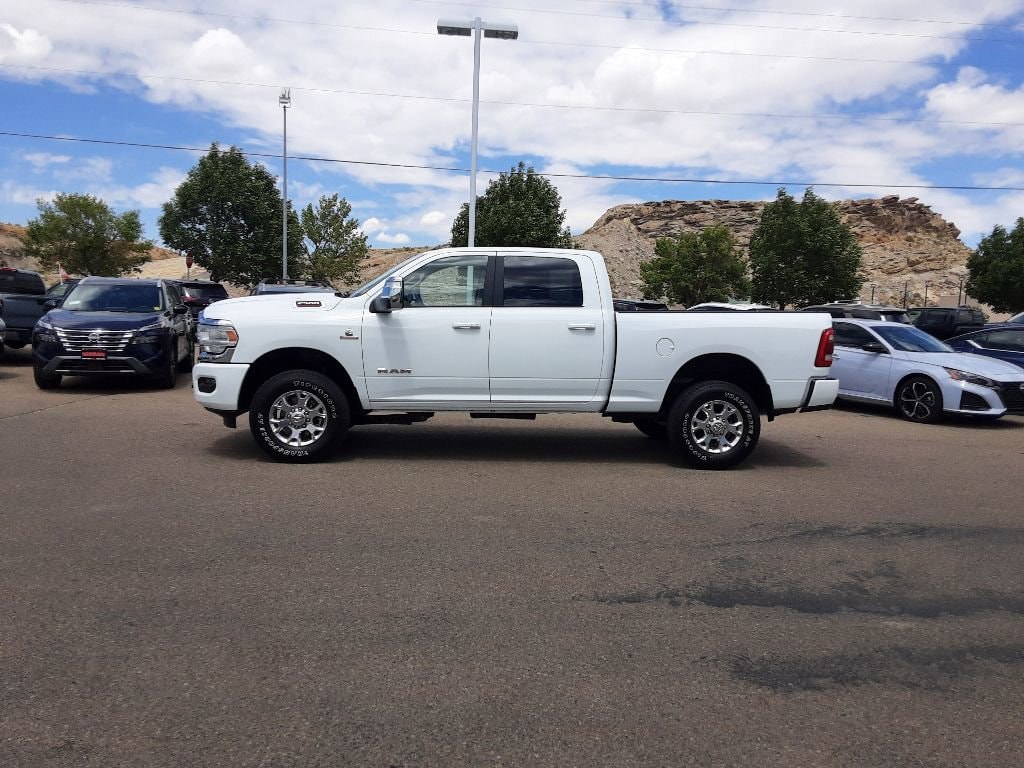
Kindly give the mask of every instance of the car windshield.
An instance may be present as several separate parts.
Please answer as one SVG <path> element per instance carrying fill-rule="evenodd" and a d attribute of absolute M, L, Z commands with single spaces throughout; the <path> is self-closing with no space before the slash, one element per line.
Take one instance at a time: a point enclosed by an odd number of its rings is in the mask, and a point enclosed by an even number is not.
<path fill-rule="evenodd" d="M 404 267 L 415 259 L 419 258 L 423 254 L 415 254 L 390 269 L 353 290 L 348 296 L 355 297 L 364 295 L 375 288 L 378 285 L 382 283 L 393 274 Z"/>
<path fill-rule="evenodd" d="M 1009 318 L 1006 322 L 1017 324 L 1024 324 L 1024 312 L 1022 312 Z"/>
<path fill-rule="evenodd" d="M 953 352 L 952 348 L 928 334 L 912 326 L 906 325 L 898 326 L 873 326 L 871 329 L 897 350 L 909 352 L 940 353 Z"/>
<path fill-rule="evenodd" d="M 182 290 L 189 296 L 214 301 L 228 298 L 227 293 L 223 286 L 217 285 L 185 285 Z"/>
<path fill-rule="evenodd" d="M 69 293 L 62 306 L 63 309 L 74 311 L 148 312 L 160 311 L 163 307 L 160 288 L 156 285 L 107 283 L 103 284 L 78 283 Z"/>

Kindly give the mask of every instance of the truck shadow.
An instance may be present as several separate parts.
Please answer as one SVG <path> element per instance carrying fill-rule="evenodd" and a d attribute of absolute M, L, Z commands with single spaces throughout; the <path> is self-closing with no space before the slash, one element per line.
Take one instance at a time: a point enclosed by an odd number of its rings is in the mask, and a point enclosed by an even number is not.
<path fill-rule="evenodd" d="M 514 462 L 601 463 L 627 465 L 676 465 L 684 469 L 689 468 L 670 451 L 667 443 L 646 438 L 625 424 L 621 430 L 602 428 L 499 427 L 473 426 L 465 427 L 414 425 L 409 427 L 379 426 L 357 426 L 349 432 L 344 442 L 325 462 L 336 463 L 360 461 L 440 462 L 461 461 L 488 462 Z M 750 460 L 737 469 L 755 469 L 759 467 L 824 467 L 822 462 L 782 444 L 762 440 Z M 271 462 L 254 443 L 241 419 L 237 431 L 218 440 L 206 449 L 216 457 L 249 461 L 259 457 Z"/>

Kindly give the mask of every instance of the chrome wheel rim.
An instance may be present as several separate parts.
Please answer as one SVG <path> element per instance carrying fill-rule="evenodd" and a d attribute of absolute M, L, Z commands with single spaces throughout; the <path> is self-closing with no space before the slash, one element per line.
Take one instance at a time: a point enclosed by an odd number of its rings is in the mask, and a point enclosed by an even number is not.
<path fill-rule="evenodd" d="M 936 398 L 935 393 L 929 385 L 921 381 L 910 382 L 902 388 L 900 394 L 900 407 L 906 417 L 913 420 L 926 420 L 932 416 L 936 406 Z"/>
<path fill-rule="evenodd" d="M 306 447 L 320 439 L 326 430 L 328 422 L 327 409 L 323 401 L 309 391 L 293 390 L 280 395 L 271 405 L 269 413 L 269 425 L 272 433 L 279 441 L 290 447 Z"/>
<path fill-rule="evenodd" d="M 690 435 L 696 445 L 709 454 L 724 454 L 734 449 L 741 441 L 745 433 L 745 425 L 740 411 L 732 404 L 726 401 L 716 399 L 704 403 L 698 407 L 690 418 L 688 427 Z"/>

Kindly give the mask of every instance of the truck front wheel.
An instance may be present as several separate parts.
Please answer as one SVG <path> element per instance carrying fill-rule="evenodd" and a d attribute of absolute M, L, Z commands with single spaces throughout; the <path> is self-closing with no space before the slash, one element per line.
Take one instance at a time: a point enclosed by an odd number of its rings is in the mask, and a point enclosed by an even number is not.
<path fill-rule="evenodd" d="M 741 388 L 725 381 L 707 381 L 691 385 L 678 396 L 670 412 L 667 427 L 670 442 L 688 464 L 696 468 L 717 470 L 730 468 L 740 463 L 752 452 L 758 441 L 760 430 L 760 415 L 753 398 Z"/>
<path fill-rule="evenodd" d="M 249 417 L 251 432 L 259 447 L 278 461 L 294 463 L 308 462 L 322 458 L 345 433 L 350 425 L 350 411 L 347 399 L 335 382 L 320 373 L 307 370 L 293 370 L 276 375 L 260 386 L 253 397 Z"/>

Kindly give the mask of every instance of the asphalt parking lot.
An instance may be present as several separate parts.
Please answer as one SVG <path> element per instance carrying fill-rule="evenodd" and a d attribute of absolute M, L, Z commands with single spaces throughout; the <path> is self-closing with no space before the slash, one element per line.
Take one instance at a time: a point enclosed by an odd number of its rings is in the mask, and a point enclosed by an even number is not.
<path fill-rule="evenodd" d="M 921 427 L 879 410 L 851 409 L 784 417 L 766 426 L 754 458 L 738 470 L 713 474 L 684 469 L 636 429 L 591 416 L 549 416 L 530 422 L 473 421 L 460 414 L 409 427 L 359 427 L 332 461 L 305 467 L 266 461 L 244 428 L 228 430 L 193 402 L 185 374 L 172 392 L 133 382 L 68 379 L 57 392 L 36 391 L 25 349 L 0 359 L 0 766 L 779 766 L 962 766 L 1004 768 L 1024 763 L 1024 528 L 1021 486 L 1024 418 Z"/>

